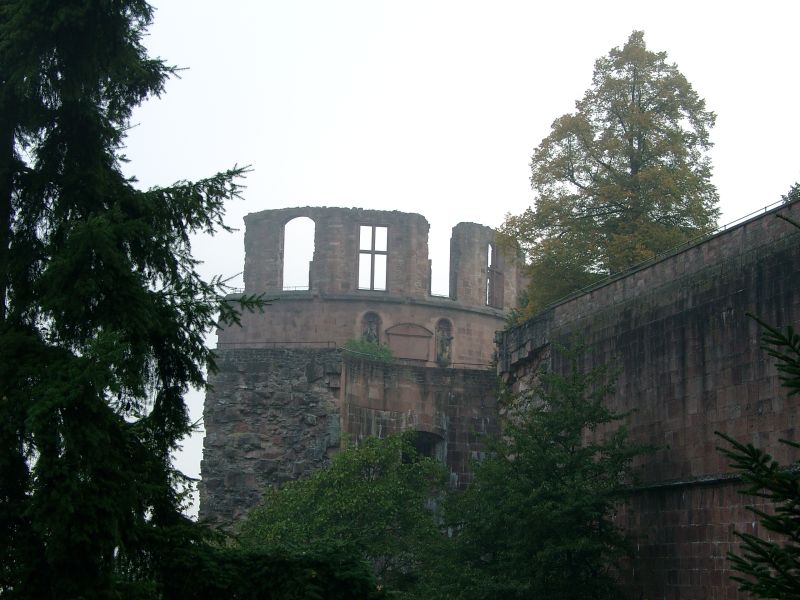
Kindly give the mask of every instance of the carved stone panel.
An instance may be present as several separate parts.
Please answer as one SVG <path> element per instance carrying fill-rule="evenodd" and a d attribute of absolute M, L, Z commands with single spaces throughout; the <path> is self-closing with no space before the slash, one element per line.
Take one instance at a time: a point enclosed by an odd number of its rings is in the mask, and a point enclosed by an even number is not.
<path fill-rule="evenodd" d="M 424 327 L 410 323 L 402 323 L 394 326 L 386 330 L 388 340 L 388 344 L 396 358 L 411 360 L 428 361 L 430 355 L 431 339 L 434 333 Z"/>

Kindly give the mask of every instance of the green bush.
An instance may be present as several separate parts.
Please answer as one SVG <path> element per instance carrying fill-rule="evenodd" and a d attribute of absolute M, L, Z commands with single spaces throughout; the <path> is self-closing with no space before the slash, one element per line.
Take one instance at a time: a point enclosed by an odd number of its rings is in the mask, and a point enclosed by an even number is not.
<path fill-rule="evenodd" d="M 389 364 L 394 362 L 395 358 L 391 349 L 386 345 L 364 339 L 351 339 L 344 344 L 344 348 L 347 353 L 366 359 Z"/>
<path fill-rule="evenodd" d="M 362 560 L 370 565 L 379 584 L 395 592 L 411 593 L 427 568 L 441 553 L 435 550 L 448 540 L 441 534 L 436 515 L 428 508 L 433 500 L 438 500 L 444 492 L 447 472 L 440 462 L 417 454 L 414 445 L 414 432 L 408 431 L 384 439 L 368 438 L 355 445 L 349 445 L 334 457 L 330 466 L 315 472 L 307 479 L 288 482 L 281 488 L 267 488 L 261 502 L 241 525 L 238 535 L 240 545 L 244 550 L 265 552 L 270 555 L 287 553 L 293 557 L 314 550 L 336 549 L 340 555 Z"/>

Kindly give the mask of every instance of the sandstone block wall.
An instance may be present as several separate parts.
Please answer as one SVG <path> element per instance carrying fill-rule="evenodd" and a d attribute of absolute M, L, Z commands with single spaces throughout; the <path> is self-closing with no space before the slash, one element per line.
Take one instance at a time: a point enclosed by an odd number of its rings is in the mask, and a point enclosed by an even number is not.
<path fill-rule="evenodd" d="M 454 228 L 451 243 L 451 289 L 449 297 L 431 296 L 430 291 L 430 261 L 428 257 L 428 222 L 419 214 L 357 209 L 304 207 L 264 211 L 246 216 L 244 281 L 246 293 L 264 293 L 275 302 L 264 312 L 242 315 L 242 327 L 232 327 L 218 331 L 219 348 L 250 347 L 343 345 L 347 340 L 362 338 L 368 313 L 378 315 L 375 335 L 380 343 L 392 345 L 401 359 L 412 359 L 434 367 L 442 344 L 436 340 L 436 332 L 441 320 L 449 321 L 450 338 L 447 363 L 460 367 L 475 366 L 484 367 L 492 361 L 494 332 L 504 326 L 507 312 L 515 304 L 520 278 L 516 266 L 494 251 L 492 265 L 488 259 L 488 250 L 494 243 L 495 232 L 489 227 L 472 223 L 461 223 Z M 314 220 L 314 252 L 310 270 L 308 291 L 283 291 L 282 286 L 285 225 L 299 216 Z M 359 231 L 362 226 L 385 227 L 388 234 L 386 290 L 358 289 Z M 413 328 L 426 340 L 411 340 Z"/>
<path fill-rule="evenodd" d="M 283 346 L 298 347 L 343 346 L 348 340 L 361 338 L 365 314 L 378 314 L 380 324 L 378 333 L 379 343 L 386 344 L 389 340 L 388 330 L 400 325 L 411 324 L 424 328 L 429 334 L 426 365 L 435 366 L 435 330 L 440 319 L 446 319 L 452 324 L 451 361 L 454 366 L 487 368 L 494 357 L 494 334 L 505 323 L 501 312 L 487 308 L 465 308 L 446 299 L 433 298 L 426 303 L 384 298 L 380 300 L 352 295 L 347 297 L 327 298 L 312 293 L 290 292 L 275 295 L 275 301 L 261 313 L 247 313 L 242 316 L 242 327 L 231 327 L 218 332 L 218 348 Z"/>
<path fill-rule="evenodd" d="M 430 434 L 429 439 L 437 446 L 430 454 L 443 460 L 451 471 L 451 485 L 461 487 L 470 481 L 471 474 L 470 461 L 480 458 L 487 436 L 497 432 L 497 376 L 493 370 L 437 369 L 406 365 L 387 365 L 346 356 L 342 381 L 342 409 L 343 427 L 356 441 L 369 436 L 381 437 L 408 429 Z"/>
<path fill-rule="evenodd" d="M 422 216 L 394 211 L 307 207 L 264 211 L 246 216 L 244 283 L 246 293 L 264 293 L 275 301 L 261 313 L 244 313 L 241 326 L 218 330 L 220 372 L 212 378 L 214 389 L 205 396 L 206 435 L 200 490 L 201 516 L 230 524 L 256 503 L 264 486 L 302 476 L 326 463 L 328 449 L 338 446 L 337 430 L 341 428 L 358 439 L 366 435 L 384 435 L 406 428 L 418 429 L 425 452 L 434 452 L 450 465 L 456 486 L 467 479 L 470 457 L 482 452 L 482 437 L 493 430 L 495 373 L 488 370 L 494 358 L 494 333 L 505 325 L 506 311 L 515 304 L 519 274 L 495 251 L 490 263 L 487 250 L 495 242 L 492 228 L 465 222 L 453 228 L 450 297 L 430 295 L 430 261 L 428 257 L 428 223 Z M 283 274 L 286 224 L 300 216 L 314 220 L 314 252 L 310 267 L 308 291 L 283 291 Z M 386 228 L 386 289 L 359 289 L 360 228 Z M 363 361 L 349 362 L 343 380 L 349 391 L 343 397 L 338 389 L 342 364 L 337 350 L 349 340 L 362 338 L 390 345 L 398 361 L 393 367 L 367 367 Z M 338 398 L 346 399 L 347 408 L 341 413 Z"/>
<path fill-rule="evenodd" d="M 753 517 L 743 507 L 749 501 L 738 495 L 725 458 L 715 449 L 721 442 L 713 433 L 719 431 L 768 451 L 784 463 L 798 459 L 797 453 L 777 441 L 781 438 L 798 440 L 798 401 L 786 398 L 773 363 L 760 346 L 760 327 L 745 314 L 754 312 L 773 325 L 800 327 L 800 231 L 776 217 L 778 213 L 800 218 L 800 206 L 794 203 L 742 224 L 702 243 L 547 310 L 524 325 L 502 333 L 499 340 L 499 368 L 505 380 L 520 390 L 530 385 L 537 365 L 543 361 L 556 371 L 565 367 L 557 352 L 548 351 L 553 341 L 569 344 L 576 339 L 589 345 L 584 366 L 615 360 L 622 370 L 612 405 L 620 411 L 632 411 L 627 424 L 633 440 L 655 445 L 658 450 L 637 465 L 644 489 L 631 500 L 630 510 L 620 514 L 621 522 L 628 526 L 639 553 L 627 574 L 634 597 L 698 599 L 739 598 L 719 553 L 736 545 L 732 530 L 752 531 Z"/>
<path fill-rule="evenodd" d="M 746 504 L 762 510 L 769 510 L 769 504 L 762 499 L 749 497 L 746 501 L 739 492 L 742 486 L 738 480 L 717 479 L 704 484 L 697 482 L 691 486 L 673 486 L 646 488 L 633 493 L 625 506 L 620 507 L 618 522 L 634 534 L 632 541 L 637 551 L 633 564 L 628 565 L 624 573 L 631 598 L 705 599 L 745 599 L 751 597 L 737 591 L 737 586 L 730 578 L 733 574 L 727 554 L 738 549 L 738 542 L 733 532 L 749 533 L 769 539 L 769 535 L 746 507 Z"/>

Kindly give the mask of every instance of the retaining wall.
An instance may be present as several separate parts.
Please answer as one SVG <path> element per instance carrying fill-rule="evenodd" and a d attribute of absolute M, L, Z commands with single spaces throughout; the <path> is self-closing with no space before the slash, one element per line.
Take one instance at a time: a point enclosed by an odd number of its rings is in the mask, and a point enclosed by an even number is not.
<path fill-rule="evenodd" d="M 626 423 L 633 441 L 655 445 L 657 450 L 636 465 L 644 490 L 632 496 L 629 507 L 620 513 L 619 522 L 628 528 L 638 556 L 625 574 L 634 597 L 700 599 L 740 598 L 723 555 L 737 543 L 732 531 L 759 531 L 745 505 L 752 500 L 739 495 L 726 460 L 716 448 L 722 441 L 713 434 L 717 430 L 766 450 L 785 463 L 798 459 L 797 452 L 778 442 L 781 438 L 797 440 L 798 400 L 787 399 L 772 361 L 760 347 L 761 327 L 745 313 L 755 313 L 772 325 L 800 327 L 800 232 L 775 215 L 782 214 L 800 220 L 800 204 L 782 207 L 715 236 L 706 241 L 550 308 L 525 324 L 502 333 L 499 338 L 500 371 L 505 381 L 520 391 L 532 385 L 537 368 L 543 363 L 556 371 L 566 368 L 558 353 L 550 351 L 553 341 L 568 345 L 578 340 L 588 345 L 584 368 L 612 360 L 622 369 L 611 405 L 621 412 L 632 411 Z"/>

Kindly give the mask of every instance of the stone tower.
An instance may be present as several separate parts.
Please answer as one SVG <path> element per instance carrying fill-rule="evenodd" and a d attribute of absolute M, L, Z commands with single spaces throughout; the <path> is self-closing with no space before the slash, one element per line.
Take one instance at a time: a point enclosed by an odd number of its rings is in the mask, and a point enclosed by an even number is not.
<path fill-rule="evenodd" d="M 264 486 L 304 475 L 325 463 L 328 453 L 338 447 L 341 431 L 357 440 L 369 435 L 382 436 L 408 428 L 416 430 L 420 450 L 447 462 L 453 485 L 463 485 L 469 477 L 469 460 L 482 451 L 482 436 L 494 430 L 496 377 L 492 368 L 495 338 L 524 283 L 516 268 L 497 251 L 493 229 L 473 223 L 459 223 L 452 231 L 449 296 L 431 295 L 431 265 L 428 255 L 428 223 L 421 215 L 390 211 L 308 207 L 264 211 L 246 216 L 244 293 L 263 293 L 274 300 L 263 313 L 243 314 L 242 325 L 218 331 L 219 373 L 210 379 L 214 387 L 206 396 L 204 453 L 200 491 L 202 517 L 230 523 L 256 503 Z M 308 269 L 308 286 L 288 290 L 283 279 L 287 224 L 300 217 L 314 221 L 314 253 Z M 378 363 L 340 349 L 348 340 L 366 339 L 390 346 L 396 360 L 390 365 Z"/>

